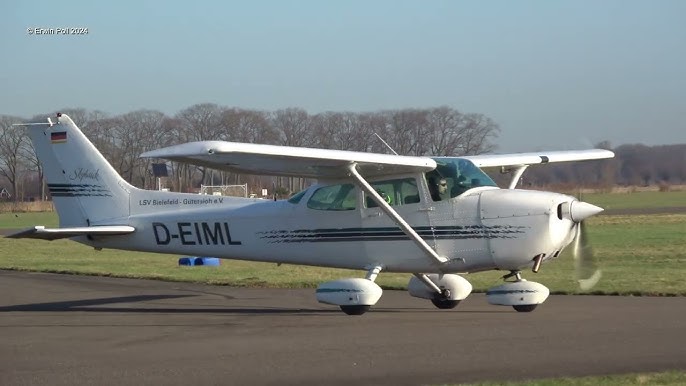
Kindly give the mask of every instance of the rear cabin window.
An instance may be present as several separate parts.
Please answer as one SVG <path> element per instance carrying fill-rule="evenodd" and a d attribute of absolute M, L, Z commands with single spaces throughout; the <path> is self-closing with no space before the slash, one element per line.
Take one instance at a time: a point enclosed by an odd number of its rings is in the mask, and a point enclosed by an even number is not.
<path fill-rule="evenodd" d="M 295 194 L 288 199 L 288 202 L 295 204 L 299 203 L 305 194 L 306 194 L 307 190 L 303 190 Z"/>
<path fill-rule="evenodd" d="M 341 184 L 322 187 L 317 189 L 310 198 L 307 203 L 307 207 L 311 209 L 320 210 L 340 211 L 349 210 L 354 210 L 356 206 L 356 191 L 352 184 Z"/>
<path fill-rule="evenodd" d="M 419 192 L 415 178 L 405 178 L 399 179 L 371 182 L 372 186 L 383 199 L 392 206 L 402 205 L 406 204 L 419 203 Z M 365 201 L 367 208 L 378 207 L 378 204 L 370 197 L 366 195 Z"/>

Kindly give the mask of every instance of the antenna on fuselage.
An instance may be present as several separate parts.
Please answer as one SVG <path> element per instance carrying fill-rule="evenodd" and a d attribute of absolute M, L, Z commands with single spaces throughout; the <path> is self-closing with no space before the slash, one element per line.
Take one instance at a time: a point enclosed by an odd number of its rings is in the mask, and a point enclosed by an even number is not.
<path fill-rule="evenodd" d="M 375 132 L 374 134 L 388 149 L 396 155 L 398 155 L 398 154 L 383 138 Z"/>

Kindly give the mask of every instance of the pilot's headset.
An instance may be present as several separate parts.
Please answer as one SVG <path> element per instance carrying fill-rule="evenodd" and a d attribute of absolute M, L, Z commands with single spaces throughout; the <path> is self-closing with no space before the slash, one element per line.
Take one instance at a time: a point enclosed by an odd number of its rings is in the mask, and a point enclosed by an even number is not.
<path fill-rule="evenodd" d="M 384 191 L 380 189 L 376 189 L 377 193 L 390 205 L 392 205 L 392 197 L 389 195 Z"/>

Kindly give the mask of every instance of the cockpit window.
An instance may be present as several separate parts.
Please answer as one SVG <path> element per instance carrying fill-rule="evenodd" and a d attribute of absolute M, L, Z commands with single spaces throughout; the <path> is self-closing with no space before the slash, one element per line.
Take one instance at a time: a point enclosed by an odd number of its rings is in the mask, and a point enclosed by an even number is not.
<path fill-rule="evenodd" d="M 426 173 L 426 178 L 431 194 L 433 200 L 438 201 L 458 196 L 470 189 L 482 186 L 490 186 L 497 187 L 494 181 L 486 174 L 469 160 L 455 157 L 442 157 L 433 159 L 437 162 L 437 168 L 430 172 Z"/>

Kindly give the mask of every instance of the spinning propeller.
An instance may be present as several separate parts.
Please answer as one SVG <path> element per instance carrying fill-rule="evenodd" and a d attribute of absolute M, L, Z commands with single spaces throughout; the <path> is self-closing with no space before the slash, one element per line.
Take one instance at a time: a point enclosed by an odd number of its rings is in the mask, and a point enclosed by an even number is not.
<path fill-rule="evenodd" d="M 575 275 L 581 290 L 586 291 L 594 287 L 600 279 L 602 274 L 597 264 L 592 247 L 589 243 L 584 219 L 600 212 L 602 208 L 580 201 L 576 201 L 571 203 L 570 211 L 571 219 L 577 223 L 576 228 L 576 235 L 573 244 L 573 256 L 575 263 Z"/>

